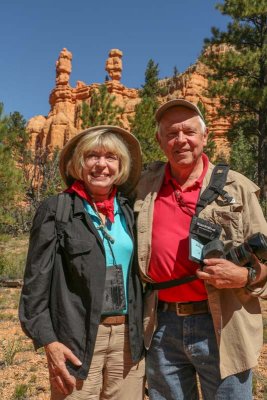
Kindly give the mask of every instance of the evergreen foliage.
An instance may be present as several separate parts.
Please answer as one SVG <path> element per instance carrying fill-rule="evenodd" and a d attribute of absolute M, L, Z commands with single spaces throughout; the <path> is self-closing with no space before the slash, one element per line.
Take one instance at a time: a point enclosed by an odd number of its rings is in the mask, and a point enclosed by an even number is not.
<path fill-rule="evenodd" d="M 7 119 L 7 130 L 9 138 L 9 145 L 12 150 L 13 155 L 16 161 L 20 163 L 24 163 L 29 161 L 30 156 L 30 152 L 27 148 L 28 143 L 29 139 L 29 135 L 26 130 L 26 121 L 23 117 L 19 112 L 15 111 L 16 112 L 11 113 Z"/>
<path fill-rule="evenodd" d="M 115 104 L 116 98 L 108 92 L 107 86 L 104 84 L 100 85 L 98 90 L 95 89 L 93 92 L 90 105 L 83 101 L 82 108 L 82 112 L 81 116 L 82 122 L 82 128 L 84 129 L 88 127 L 100 125 L 112 125 L 119 126 L 121 125 L 120 121 L 121 115 L 124 111 L 123 108 Z"/>
<path fill-rule="evenodd" d="M 173 77 L 174 81 L 175 81 L 179 74 L 179 72 L 177 66 L 175 65 L 173 69 Z"/>
<path fill-rule="evenodd" d="M 209 91 L 209 97 L 218 96 L 221 100 L 221 106 L 220 113 L 230 118 L 233 128 L 229 133 L 229 139 L 235 146 L 232 161 L 235 157 L 236 148 L 243 145 L 247 138 L 249 146 L 251 143 L 253 148 L 257 143 L 257 181 L 263 192 L 264 186 L 267 182 L 267 4 L 266 0 L 227 0 L 216 6 L 223 14 L 230 16 L 232 20 L 226 31 L 222 32 L 216 28 L 212 28 L 212 38 L 205 41 L 206 50 L 202 57 L 202 61 L 208 65 L 211 69 Z M 218 52 L 218 45 L 227 44 L 227 52 Z M 246 153 L 247 161 L 252 163 L 256 160 Z M 243 164 L 244 168 L 243 173 L 250 169 Z M 253 170 L 253 163 L 249 167 Z"/>
<path fill-rule="evenodd" d="M 18 112 L 11 113 L 9 116 L 4 115 L 4 108 L 2 103 L 0 103 L 0 231 L 15 234 L 29 230 L 34 212 L 43 199 L 58 192 L 63 185 L 59 174 L 58 165 L 59 151 L 57 150 L 50 156 L 46 150 L 38 149 L 34 156 L 28 148 L 29 135 L 26 130 L 26 122 L 22 115 Z"/>
<path fill-rule="evenodd" d="M 160 159 L 164 159 L 164 156 L 160 149 L 155 137 L 156 129 L 155 113 L 160 104 L 157 99 L 161 90 L 158 83 L 159 79 L 158 77 L 159 71 L 158 65 L 154 61 L 150 59 L 145 72 L 145 82 L 140 91 L 141 102 L 135 107 L 135 116 L 131 123 L 131 132 L 136 136 L 140 143 L 142 150 L 144 164 Z"/>
<path fill-rule="evenodd" d="M 157 98 L 160 92 L 159 83 L 158 85 L 159 77 L 159 69 L 158 64 L 156 64 L 151 58 L 148 62 L 145 73 L 145 82 L 143 86 L 142 84 L 142 88 L 139 92 L 141 98 L 149 98 L 155 102 L 157 102 Z"/>
<path fill-rule="evenodd" d="M 215 158 L 216 146 L 216 145 L 214 141 L 214 134 L 211 130 L 208 135 L 207 145 L 205 146 L 204 151 L 211 161 L 215 161 L 214 156 Z M 204 105 L 200 100 L 197 105 L 202 114 L 204 118 L 205 121 L 206 117 L 206 110 Z M 206 121 L 205 122 L 205 123 L 208 129 L 208 125 Z"/>
<path fill-rule="evenodd" d="M 239 130 L 231 148 L 230 158 L 230 162 L 231 168 L 243 174 L 253 181 L 256 179 L 257 173 L 257 143 L 254 143 L 253 137 L 245 137 L 245 136 L 242 130 Z"/>
<path fill-rule="evenodd" d="M 19 133 L 12 130 L 12 122 L 8 116 L 4 115 L 4 108 L 3 103 L 0 103 L 0 225 L 13 223 L 12 212 L 17 202 L 21 201 L 24 187 L 23 184 L 23 175 L 21 171 L 18 167 L 18 161 L 17 150 L 20 144 L 19 141 Z"/>
<path fill-rule="evenodd" d="M 56 148 L 51 155 L 47 150 L 38 149 L 32 162 L 32 168 L 30 172 L 30 179 L 28 183 L 27 190 L 27 198 L 31 208 L 34 212 L 42 201 L 48 197 L 57 194 L 61 190 L 64 185 L 62 179 L 60 175 L 58 166 L 59 158 L 60 153 L 58 148 Z"/>

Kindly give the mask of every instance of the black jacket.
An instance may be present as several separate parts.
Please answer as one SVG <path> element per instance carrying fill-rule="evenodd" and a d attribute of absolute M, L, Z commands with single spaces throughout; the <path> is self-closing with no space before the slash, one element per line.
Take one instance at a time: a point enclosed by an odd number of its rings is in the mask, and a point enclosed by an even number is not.
<path fill-rule="evenodd" d="M 82 367 L 76 367 L 67 362 L 67 366 L 71 374 L 80 379 L 86 379 L 93 355 L 98 327 L 101 315 L 102 300 L 104 289 L 106 268 L 104 248 L 100 237 L 89 216 L 84 209 L 83 202 L 79 196 L 72 194 L 72 205 L 69 220 L 59 238 L 55 222 L 55 216 L 57 201 L 57 196 L 53 196 L 42 203 L 36 213 L 31 231 L 29 248 L 22 292 L 20 302 L 19 313 L 22 329 L 32 340 L 36 349 L 54 341 L 59 341 L 72 350 L 82 363 Z M 128 282 L 128 309 L 129 331 L 132 359 L 136 363 L 140 358 L 143 351 L 142 316 L 142 287 L 137 273 L 136 257 L 134 256 L 131 263 Z M 119 196 L 118 200 L 124 214 L 130 234 L 133 240 L 133 214 L 126 199 Z"/>

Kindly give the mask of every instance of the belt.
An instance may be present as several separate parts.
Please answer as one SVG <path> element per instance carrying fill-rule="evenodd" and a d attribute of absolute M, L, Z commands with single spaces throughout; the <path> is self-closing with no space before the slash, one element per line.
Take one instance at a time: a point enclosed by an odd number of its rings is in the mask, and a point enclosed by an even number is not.
<path fill-rule="evenodd" d="M 101 318 L 100 323 L 104 325 L 117 325 L 124 324 L 128 322 L 128 316 L 126 315 L 115 315 L 117 316 L 110 315 L 112 316 L 106 315 L 108 316 L 101 316 Z"/>
<path fill-rule="evenodd" d="M 158 310 L 161 311 L 171 311 L 176 312 L 177 315 L 183 316 L 199 314 L 208 313 L 210 312 L 208 302 L 207 300 L 195 302 L 188 302 L 184 303 L 180 302 L 166 302 L 159 300 L 158 305 Z"/>

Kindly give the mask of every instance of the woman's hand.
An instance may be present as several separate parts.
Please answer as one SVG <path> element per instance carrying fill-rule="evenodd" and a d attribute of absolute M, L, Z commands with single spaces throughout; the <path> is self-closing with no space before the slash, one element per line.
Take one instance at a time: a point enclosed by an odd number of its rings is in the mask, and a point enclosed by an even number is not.
<path fill-rule="evenodd" d="M 50 379 L 51 385 L 55 387 L 58 391 L 66 395 L 70 394 L 76 386 L 76 381 L 75 377 L 70 374 L 67 369 L 65 364 L 68 359 L 73 365 L 80 366 L 82 365 L 81 361 L 77 358 L 69 348 L 59 342 L 53 342 L 45 346 L 44 346 L 47 358 Z"/>

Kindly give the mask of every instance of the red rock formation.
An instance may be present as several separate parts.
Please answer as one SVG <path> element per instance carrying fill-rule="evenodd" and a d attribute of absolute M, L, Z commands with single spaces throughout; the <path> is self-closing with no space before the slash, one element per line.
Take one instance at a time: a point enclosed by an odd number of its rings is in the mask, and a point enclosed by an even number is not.
<path fill-rule="evenodd" d="M 106 62 L 106 66 L 105 69 L 108 73 L 109 77 L 114 81 L 119 81 L 121 80 L 122 68 L 122 55 L 123 55 L 122 51 L 121 51 L 117 49 L 111 49 L 109 53 L 109 57 Z"/>
<path fill-rule="evenodd" d="M 93 83 L 88 85 L 81 81 L 77 81 L 75 89 L 70 86 L 69 81 L 72 68 L 72 55 L 65 47 L 60 53 L 56 65 L 56 85 L 50 95 L 49 100 L 51 108 L 47 117 L 41 116 L 32 117 L 28 122 L 27 127 L 31 135 L 30 147 L 34 151 L 38 148 L 45 148 L 52 152 L 57 147 L 62 148 L 63 145 L 81 129 L 80 111 L 83 100 L 90 104 L 92 92 L 101 85 L 98 83 Z M 217 152 L 228 154 L 229 151 L 227 139 L 225 134 L 229 127 L 229 123 L 225 119 L 217 117 L 218 99 L 212 99 L 205 97 L 204 92 L 208 85 L 207 76 L 207 69 L 199 60 L 193 66 L 188 68 L 188 70 L 174 78 L 171 78 L 160 81 L 161 86 L 167 88 L 166 93 L 160 100 L 162 103 L 170 99 L 181 97 L 186 99 L 195 103 L 202 102 L 206 110 L 206 117 L 210 131 L 214 132 L 214 137 L 217 147 Z M 117 104 L 125 109 L 122 118 L 122 123 L 125 128 L 129 128 L 129 118 L 134 116 L 135 107 L 141 99 L 138 96 L 138 90 L 125 87 L 120 81 L 122 72 L 122 57 L 123 53 L 117 49 L 112 49 L 109 53 L 105 68 L 109 75 L 110 80 L 105 82 L 110 93 L 115 96 Z"/>

